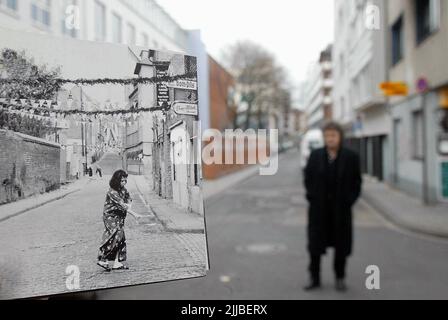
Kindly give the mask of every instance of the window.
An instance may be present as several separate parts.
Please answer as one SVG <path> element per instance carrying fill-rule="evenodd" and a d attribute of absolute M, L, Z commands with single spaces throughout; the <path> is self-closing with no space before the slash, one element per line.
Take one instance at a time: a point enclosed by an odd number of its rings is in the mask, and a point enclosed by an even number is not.
<path fill-rule="evenodd" d="M 195 57 L 191 56 L 185 56 L 184 58 L 185 68 L 185 72 L 189 74 L 195 74 L 197 71 L 197 61 Z"/>
<path fill-rule="evenodd" d="M 344 120 L 346 116 L 345 104 L 345 100 L 344 97 L 341 97 L 340 104 L 340 115 L 342 120 Z"/>
<path fill-rule="evenodd" d="M 46 27 L 50 27 L 51 23 L 51 17 L 50 13 L 51 7 L 51 1 L 49 0 L 37 0 L 32 3 L 31 8 L 31 15 L 33 22 L 43 26 Z"/>
<path fill-rule="evenodd" d="M 134 25 L 128 23 L 127 28 L 128 32 L 127 33 L 127 44 L 130 45 L 135 45 L 136 43 L 136 31 Z"/>
<path fill-rule="evenodd" d="M 0 7 L 6 7 L 6 9 L 13 11 L 17 11 L 18 9 L 18 7 L 17 0 L 0 0 Z"/>
<path fill-rule="evenodd" d="M 101 3 L 97 1 L 95 1 L 95 7 L 94 11 L 95 15 L 95 37 L 97 41 L 105 41 L 106 39 L 106 13 L 105 6 Z"/>
<path fill-rule="evenodd" d="M 338 25 L 341 31 L 342 28 L 343 30 L 344 18 L 344 12 L 343 7 L 341 7 L 339 8 L 338 17 L 338 21 L 339 19 Z"/>
<path fill-rule="evenodd" d="M 412 130 L 413 138 L 412 142 L 413 158 L 419 160 L 423 159 L 423 114 L 421 110 L 417 110 L 419 111 L 414 111 L 412 114 Z"/>
<path fill-rule="evenodd" d="M 396 64 L 403 58 L 404 54 L 404 45 L 403 24 L 403 16 L 401 16 L 394 24 L 392 27 L 392 65 Z"/>
<path fill-rule="evenodd" d="M 61 30 L 62 34 L 71 37 L 76 38 L 77 36 L 77 28 L 80 27 L 76 25 L 77 22 L 73 20 L 72 21 L 68 21 L 66 20 L 67 16 L 67 10 L 69 6 L 76 6 L 78 1 L 74 0 L 65 0 L 60 3 L 62 3 L 61 22 Z M 74 19 L 79 19 L 79 17 L 75 16 Z"/>
<path fill-rule="evenodd" d="M 344 56 L 341 52 L 339 59 L 339 74 L 342 75 L 344 74 L 344 68 L 345 68 L 344 64 L 345 64 Z"/>
<path fill-rule="evenodd" d="M 114 13 L 112 16 L 112 41 L 115 43 L 121 43 L 122 41 L 122 20 L 120 16 Z"/>
<path fill-rule="evenodd" d="M 431 34 L 438 29 L 440 21 L 440 0 L 416 0 L 415 3 L 416 30 L 416 39 L 418 45 L 425 40 Z"/>

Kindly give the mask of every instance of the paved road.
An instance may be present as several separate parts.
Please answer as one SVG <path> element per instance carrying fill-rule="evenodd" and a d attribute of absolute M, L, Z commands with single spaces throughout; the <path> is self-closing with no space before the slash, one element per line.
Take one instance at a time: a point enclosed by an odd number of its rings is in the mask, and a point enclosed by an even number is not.
<path fill-rule="evenodd" d="M 384 223 L 377 213 L 361 203 L 355 207 L 355 250 L 348 267 L 348 279 L 349 291 L 341 295 L 333 290 L 333 278 L 330 255 L 324 259 L 323 274 L 323 290 L 313 293 L 304 293 L 301 288 L 307 280 L 307 260 L 305 227 L 307 206 L 303 199 L 303 192 L 297 154 L 290 154 L 280 160 L 280 169 L 277 175 L 269 177 L 255 176 L 217 196 L 206 200 L 206 211 L 211 269 L 207 277 L 195 279 L 102 291 L 95 294 L 98 299 L 282 299 L 379 299 L 448 298 L 448 278 L 446 274 L 448 266 L 448 241 L 426 238 L 400 231 Z M 365 268 L 370 265 L 377 265 L 381 272 L 380 290 L 372 291 L 365 289 Z"/>
<path fill-rule="evenodd" d="M 203 234 L 182 234 L 166 232 L 162 226 L 154 221 L 150 211 L 138 195 L 137 190 L 130 177 L 129 190 L 135 200 L 133 208 L 136 212 L 147 217 L 137 220 L 129 216 L 126 223 L 126 234 L 128 245 L 128 264 L 132 270 L 107 273 L 96 265 L 96 256 L 104 226 L 102 222 L 102 210 L 109 177 L 102 179 L 92 179 L 82 191 L 71 194 L 65 198 L 51 203 L 0 223 L 0 298 L 18 298 L 28 296 L 43 295 L 66 291 L 66 268 L 70 265 L 78 265 L 80 272 L 80 290 L 89 290 L 106 287 L 118 283 L 125 285 L 137 282 L 147 282 L 162 281 L 174 278 L 183 278 L 204 275 L 206 256 L 200 245 L 206 242 Z"/>

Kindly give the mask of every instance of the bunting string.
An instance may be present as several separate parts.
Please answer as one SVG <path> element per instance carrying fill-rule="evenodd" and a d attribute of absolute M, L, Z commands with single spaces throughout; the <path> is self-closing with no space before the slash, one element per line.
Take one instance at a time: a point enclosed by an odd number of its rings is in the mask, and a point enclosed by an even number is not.
<path fill-rule="evenodd" d="M 86 79 L 82 78 L 78 79 L 60 79 L 62 78 L 49 79 L 46 77 L 40 77 L 23 79 L 7 78 L 0 78 L 0 85 L 14 83 L 23 85 L 34 86 L 40 83 L 44 83 L 48 85 L 58 86 L 70 83 L 79 85 L 92 86 L 99 84 L 129 85 L 146 84 L 168 83 L 180 80 L 189 80 L 197 78 L 197 73 L 184 73 L 186 74 L 171 76 L 167 75 L 165 76 L 143 77 L 124 79 L 103 78 L 99 79 Z"/>
<path fill-rule="evenodd" d="M 62 110 L 45 107 L 42 107 L 34 105 L 26 105 L 26 106 L 4 102 L 0 101 L 0 105 L 1 105 L 3 109 L 11 110 L 26 111 L 31 111 L 35 113 L 42 114 L 51 114 L 51 113 L 65 116 L 70 115 L 83 115 L 87 116 L 110 115 L 115 115 L 134 114 L 146 112 L 165 111 L 170 110 L 169 105 L 152 107 L 147 107 L 128 109 L 104 110 L 92 110 L 94 111 L 76 109 L 66 110 Z"/>

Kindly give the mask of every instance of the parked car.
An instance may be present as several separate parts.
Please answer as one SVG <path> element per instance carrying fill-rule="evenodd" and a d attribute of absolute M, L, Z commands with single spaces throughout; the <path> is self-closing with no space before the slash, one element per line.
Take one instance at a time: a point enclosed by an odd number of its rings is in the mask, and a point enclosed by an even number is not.
<path fill-rule="evenodd" d="M 322 131 L 319 129 L 311 129 L 306 132 L 303 136 L 300 145 L 300 165 L 303 170 L 306 166 L 307 162 L 310 155 L 313 150 L 320 148 L 324 146 L 324 140 Z"/>

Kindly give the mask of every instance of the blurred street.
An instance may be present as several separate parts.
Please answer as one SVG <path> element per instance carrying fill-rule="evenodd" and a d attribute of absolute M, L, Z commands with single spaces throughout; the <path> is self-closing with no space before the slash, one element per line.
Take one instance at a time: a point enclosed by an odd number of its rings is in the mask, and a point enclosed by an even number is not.
<path fill-rule="evenodd" d="M 323 290 L 306 294 L 301 287 L 307 282 L 306 221 L 307 204 L 304 200 L 298 153 L 290 152 L 280 158 L 278 175 L 264 177 L 256 175 L 206 200 L 206 216 L 211 268 L 207 277 L 196 279 L 101 291 L 96 293 L 97 299 L 380 299 L 447 299 L 448 279 L 444 276 L 448 259 L 448 241 L 412 234 L 392 227 L 377 213 L 360 201 L 354 211 L 356 224 L 354 254 L 348 262 L 348 279 L 349 291 L 341 295 L 333 289 L 332 251 L 323 261 Z M 365 288 L 366 268 L 370 265 L 377 265 L 381 272 L 381 289 L 370 291 Z"/>

